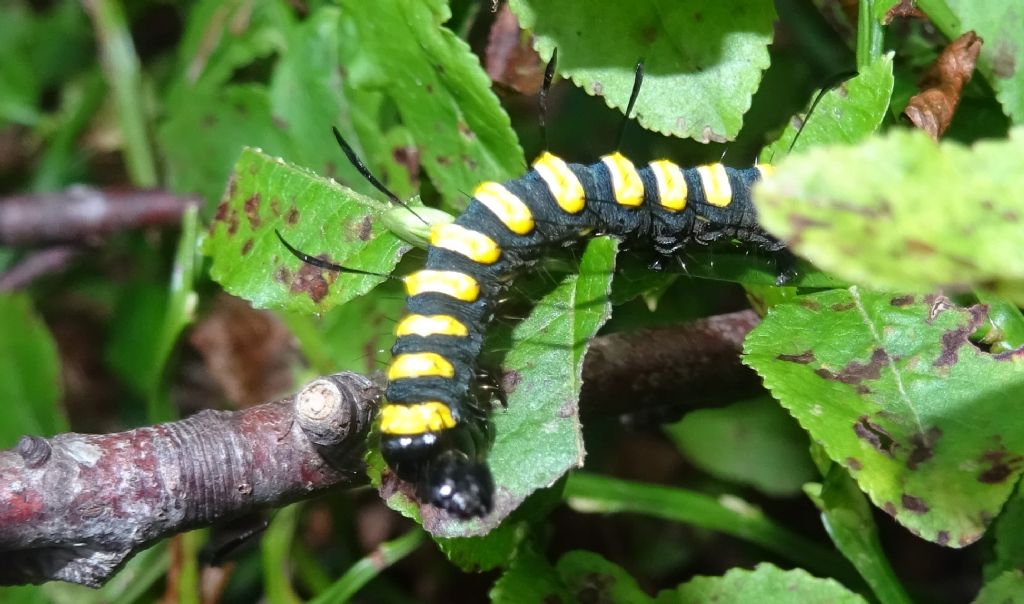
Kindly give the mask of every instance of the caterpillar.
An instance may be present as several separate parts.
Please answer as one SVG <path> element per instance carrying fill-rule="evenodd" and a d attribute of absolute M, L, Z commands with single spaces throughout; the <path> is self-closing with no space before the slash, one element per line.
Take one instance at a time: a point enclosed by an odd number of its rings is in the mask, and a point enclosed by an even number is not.
<path fill-rule="evenodd" d="M 783 247 L 759 228 L 750 198 L 751 185 L 770 169 L 767 164 L 738 170 L 717 163 L 687 169 L 667 160 L 658 160 L 639 168 L 617 151 L 590 165 L 570 164 L 545 151 L 524 176 L 503 183 L 485 182 L 477 186 L 465 211 L 452 223 L 432 226 L 425 267 L 405 277 L 407 296 L 406 313 L 397 326 L 392 360 L 387 371 L 386 404 L 381 408 L 379 424 L 383 457 L 400 478 L 420 484 L 420 497 L 462 519 L 488 514 L 492 506 L 493 485 L 482 455 L 482 445 L 474 417 L 478 412 L 471 400 L 477 358 L 497 299 L 516 272 L 537 262 L 545 249 L 601 233 L 651 245 L 658 254 L 671 255 L 690 242 L 708 243 L 728 237 L 774 251 Z"/>
<path fill-rule="evenodd" d="M 648 246 L 663 257 L 671 257 L 689 243 L 707 244 L 729 238 L 773 252 L 784 247 L 759 227 L 751 200 L 751 186 L 772 168 L 768 165 L 732 169 L 718 162 L 686 169 L 664 158 L 638 168 L 617 150 L 590 165 L 572 164 L 545 150 L 523 176 L 503 183 L 487 181 L 477 185 L 465 210 L 453 222 L 431 226 L 425 267 L 403 278 L 407 295 L 405 314 L 396 327 L 396 338 L 387 372 L 386 400 L 379 412 L 380 448 L 385 462 L 400 479 L 416 485 L 418 498 L 462 520 L 487 515 L 493 507 L 494 484 L 484 458 L 487 445 L 485 404 L 478 402 L 478 364 L 485 333 L 500 297 L 516 273 L 537 263 L 548 249 L 603 234 Z M 402 203 L 372 175 L 335 128 L 335 136 L 350 161 L 378 189 L 398 204 Z M 281 242 L 301 260 L 326 269 L 363 272 L 330 264 L 294 249 L 282 237 Z M 642 65 L 638 65 L 634 87 L 626 113 L 627 120 L 642 81 Z M 554 58 L 548 67 L 541 95 L 541 116 L 554 65 Z"/>

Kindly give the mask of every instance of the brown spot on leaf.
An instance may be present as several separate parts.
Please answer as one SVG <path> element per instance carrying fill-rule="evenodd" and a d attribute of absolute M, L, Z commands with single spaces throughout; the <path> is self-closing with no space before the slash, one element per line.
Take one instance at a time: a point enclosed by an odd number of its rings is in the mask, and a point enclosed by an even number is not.
<path fill-rule="evenodd" d="M 410 180 L 414 187 L 418 187 L 419 180 L 420 156 L 418 148 L 412 145 L 405 145 L 396 147 L 392 149 L 392 156 L 395 162 L 404 168 L 409 175 Z"/>
<path fill-rule="evenodd" d="M 812 219 L 800 214 L 791 213 L 786 217 L 791 227 L 792 232 L 787 242 L 790 247 L 798 246 L 802 239 L 804 231 L 813 228 L 822 228 L 826 229 L 832 226 L 828 223 L 820 220 Z"/>
<path fill-rule="evenodd" d="M 285 214 L 285 222 L 290 226 L 294 225 L 298 223 L 300 214 L 298 210 L 294 206 Z"/>
<path fill-rule="evenodd" d="M 442 155 L 438 155 L 436 160 L 439 165 L 443 167 L 447 167 L 451 165 L 451 160 L 449 157 Z"/>
<path fill-rule="evenodd" d="M 259 214 L 259 210 L 261 202 L 261 197 L 259 193 L 253 193 L 244 203 L 244 210 L 250 226 L 254 229 L 259 228 L 261 221 Z"/>
<path fill-rule="evenodd" d="M 303 263 L 289 286 L 292 293 L 306 293 L 314 303 L 319 303 L 327 294 L 329 290 L 329 286 L 320 269 L 309 264 Z M 324 254 L 319 257 L 324 260 L 328 260 Z"/>
<path fill-rule="evenodd" d="M 838 372 L 833 372 L 825 368 L 819 368 L 814 372 L 819 376 L 825 379 L 853 385 L 858 384 L 865 380 L 875 380 L 880 377 L 882 368 L 888 361 L 888 356 L 883 348 L 875 348 L 869 362 L 861 363 L 853 360 Z"/>
<path fill-rule="evenodd" d="M 280 283 L 284 284 L 288 284 L 291 280 L 291 272 L 285 267 L 281 266 L 275 271 L 274 276 L 274 280 Z"/>
<path fill-rule="evenodd" d="M 1013 77 L 1016 72 L 1016 61 L 1017 49 L 1016 44 L 1007 39 L 1003 39 L 996 48 L 993 59 L 993 73 L 997 78 L 1006 79 Z"/>
<path fill-rule="evenodd" d="M 230 210 L 227 219 L 228 227 L 227 231 L 229 236 L 233 236 L 237 233 L 239 226 L 239 219 L 238 212 L 234 210 Z"/>
<path fill-rule="evenodd" d="M 913 124 L 924 131 L 936 140 L 945 132 L 952 120 L 964 86 L 971 80 L 983 40 L 971 31 L 950 43 L 936 59 L 919 84 L 921 91 L 909 100 L 904 112 Z"/>
<path fill-rule="evenodd" d="M 856 307 L 856 303 L 852 302 L 846 303 L 837 303 L 830 306 L 831 310 L 835 312 L 844 312 L 852 309 Z"/>
<path fill-rule="evenodd" d="M 936 251 L 935 247 L 929 243 L 914 239 L 908 239 L 905 245 L 907 252 L 925 255 L 933 255 Z"/>
<path fill-rule="evenodd" d="M 365 242 L 369 240 L 372 233 L 373 221 L 370 216 L 365 216 L 360 223 L 357 235 L 360 240 Z"/>
<path fill-rule="evenodd" d="M 858 438 L 867 442 L 876 450 L 881 453 L 890 457 L 893 457 L 895 449 L 898 446 L 896 442 L 888 432 L 878 424 L 871 422 L 869 416 L 860 416 L 854 424 L 853 429 Z"/>
<path fill-rule="evenodd" d="M 913 304 L 915 299 L 913 295 L 903 295 L 891 299 L 890 304 L 895 307 L 901 307 Z"/>
<path fill-rule="evenodd" d="M 920 465 L 926 462 L 934 456 L 934 449 L 937 442 L 942 435 L 942 431 L 937 427 L 932 427 L 924 433 L 918 433 L 913 435 L 909 438 L 912 449 L 906 463 L 907 468 L 913 471 L 917 469 Z"/>
<path fill-rule="evenodd" d="M 882 506 L 883 510 L 891 516 L 895 517 L 897 513 L 897 509 L 895 505 L 890 501 L 886 501 Z"/>
<path fill-rule="evenodd" d="M 270 209 L 273 216 L 280 216 L 281 212 L 281 201 L 279 197 L 273 196 L 270 202 Z"/>
<path fill-rule="evenodd" d="M 790 362 L 801 364 L 808 364 L 816 360 L 812 350 L 807 350 L 797 354 L 781 354 L 777 355 L 776 359 L 781 361 Z"/>
<path fill-rule="evenodd" d="M 945 546 L 949 543 L 950 535 L 948 531 L 944 530 L 939 530 L 936 536 L 935 542 L 941 546 Z"/>
<path fill-rule="evenodd" d="M 272 122 L 275 127 L 281 130 L 286 130 L 289 128 L 289 124 L 287 120 L 282 117 L 278 115 L 272 115 Z"/>
<path fill-rule="evenodd" d="M 247 255 L 251 251 L 254 244 L 254 240 L 252 238 L 248 238 L 244 243 L 241 249 L 241 255 Z"/>
<path fill-rule="evenodd" d="M 919 514 L 923 514 L 928 512 L 930 508 L 923 499 L 907 494 L 903 494 L 901 497 L 901 502 L 904 508 L 911 512 Z"/>
<path fill-rule="evenodd" d="M 934 367 L 946 367 L 954 365 L 958 360 L 958 352 L 961 347 L 969 342 L 969 336 L 986 321 L 988 314 L 987 306 L 979 304 L 966 309 L 970 317 L 966 325 L 944 332 L 941 338 L 942 342 L 940 354 L 933 364 Z"/>
<path fill-rule="evenodd" d="M 800 306 L 809 310 L 816 312 L 821 310 L 821 305 L 817 302 L 811 299 L 807 298 L 802 298 L 798 301 Z"/>
<path fill-rule="evenodd" d="M 513 393 L 522 381 L 522 375 L 517 371 L 511 370 L 503 373 L 501 383 L 502 390 L 508 395 Z"/>
<path fill-rule="evenodd" d="M 943 312 L 957 308 L 946 296 L 928 294 L 924 300 L 925 304 L 930 305 L 928 317 L 926 322 L 930 324 Z"/>
<path fill-rule="evenodd" d="M 1003 482 L 1016 473 L 1024 461 L 1024 457 L 1012 453 L 1008 451 L 1001 445 L 998 449 L 992 449 L 984 452 L 980 461 L 989 467 L 978 476 L 978 481 L 987 484 L 995 484 Z"/>
<path fill-rule="evenodd" d="M 861 462 L 856 458 L 851 456 L 846 458 L 845 463 L 846 467 L 852 471 L 860 471 L 863 466 Z"/>

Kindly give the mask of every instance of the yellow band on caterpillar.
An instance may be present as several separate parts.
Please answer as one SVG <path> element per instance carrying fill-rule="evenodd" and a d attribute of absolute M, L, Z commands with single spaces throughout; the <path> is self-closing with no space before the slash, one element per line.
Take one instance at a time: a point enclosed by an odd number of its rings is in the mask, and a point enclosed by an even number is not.
<path fill-rule="evenodd" d="M 430 245 L 441 248 L 447 249 L 462 255 L 478 263 L 488 265 L 495 263 L 500 257 L 501 251 L 497 243 L 492 239 L 483 233 L 465 228 L 456 224 L 436 224 L 431 228 L 430 239 Z"/>
<path fill-rule="evenodd" d="M 600 159 L 610 172 L 615 199 L 618 204 L 628 207 L 638 207 L 643 203 L 644 193 L 643 183 L 633 164 L 619 152 L 604 156 Z"/>
<path fill-rule="evenodd" d="M 504 224 L 508 227 L 510 231 L 518 235 L 527 235 L 534 229 L 534 219 L 529 207 L 518 197 L 513 194 L 502 185 L 495 182 L 483 182 L 475 189 L 473 196 L 486 207 Z"/>
<path fill-rule="evenodd" d="M 466 326 L 455 318 L 449 315 L 431 315 L 411 314 L 404 317 L 399 323 L 396 329 L 396 335 L 400 337 L 414 335 L 425 337 L 440 335 L 463 337 L 468 336 L 468 330 Z"/>
<path fill-rule="evenodd" d="M 585 193 L 581 183 L 576 175 L 563 160 L 545 151 L 535 160 L 533 167 L 543 179 L 556 202 L 563 211 L 574 215 L 585 208 Z"/>
<path fill-rule="evenodd" d="M 475 302 L 479 296 L 479 285 L 473 277 L 456 271 L 420 270 L 405 277 L 404 281 L 408 297 L 426 293 L 438 293 L 450 296 L 458 300 L 466 302 Z"/>
<path fill-rule="evenodd" d="M 660 160 L 649 163 L 649 166 L 656 180 L 658 188 L 660 205 L 666 209 L 673 212 L 682 211 L 686 207 L 688 195 L 688 187 L 682 169 L 674 163 L 666 160 Z"/>
<path fill-rule="evenodd" d="M 421 353 L 408 353 L 395 356 L 390 364 L 387 377 L 389 381 L 393 381 L 405 378 L 434 377 L 450 378 L 454 376 L 454 369 L 450 362 L 437 353 L 425 352 Z"/>
<path fill-rule="evenodd" d="M 770 175 L 774 172 L 774 167 L 769 164 L 760 164 L 755 166 L 759 173 L 762 179 Z"/>
<path fill-rule="evenodd" d="M 407 405 L 397 404 L 386 404 L 381 409 L 379 419 L 381 433 L 389 435 L 416 435 L 428 432 L 435 432 L 455 427 L 456 423 L 447 404 L 436 401 Z"/>
<path fill-rule="evenodd" d="M 701 180 L 705 195 L 708 204 L 719 207 L 726 207 L 731 203 L 732 197 L 732 192 L 725 166 L 719 163 L 715 163 L 698 167 L 697 170 Z"/>

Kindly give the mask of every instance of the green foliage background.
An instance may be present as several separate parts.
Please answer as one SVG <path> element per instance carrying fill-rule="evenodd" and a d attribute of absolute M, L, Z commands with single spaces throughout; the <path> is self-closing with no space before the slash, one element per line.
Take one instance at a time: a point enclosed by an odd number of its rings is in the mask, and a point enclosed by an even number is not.
<path fill-rule="evenodd" d="M 1024 467 L 1024 421 L 1016 411 L 1024 393 L 1022 282 L 1024 156 L 1018 124 L 1024 117 L 1024 2 L 919 1 L 932 23 L 881 24 L 890 2 L 860 1 L 861 20 L 843 23 L 828 3 L 701 0 L 688 3 L 512 0 L 508 3 L 545 58 L 558 49 L 563 83 L 554 90 L 549 136 L 555 152 L 584 163 L 613 147 L 637 60 L 644 58 L 647 77 L 624 148 L 637 162 L 667 156 L 681 164 L 770 162 L 777 168 L 754 199 L 764 225 L 807 261 L 787 288 L 774 288 L 776 266 L 768 259 L 729 249 L 689 252 L 685 274 L 652 274 L 601 237 L 518 285 L 533 314 L 495 334 L 494 353 L 520 379 L 506 410 L 497 410 L 491 462 L 501 494 L 498 514 L 481 521 L 453 524 L 393 492 L 387 502 L 435 535 L 435 549 L 412 524 L 369 556 L 353 544 L 355 508 L 342 494 L 329 499 L 337 543 L 323 556 L 299 539 L 302 508 L 281 510 L 262 541 L 262 554 L 245 556 L 222 598 L 226 601 L 414 601 L 415 577 L 381 571 L 418 551 L 439 550 L 464 572 L 485 571 L 491 600 L 569 602 L 596 595 L 613 602 L 827 602 L 1010 601 L 1024 593 L 1024 506 L 1015 486 Z M 421 253 L 388 230 L 388 205 L 341 156 L 328 129 L 335 124 L 372 169 L 398 194 L 456 214 L 477 182 L 519 177 L 540 145 L 532 100 L 496 90 L 480 64 L 490 6 L 459 0 L 390 0 L 379 2 L 195 1 L 180 4 L 58 1 L 43 7 L 12 0 L 0 22 L 0 125 L 27 148 L 26 169 L 0 171 L 4 190 L 47 192 L 83 181 L 160 188 L 202 196 L 201 210 L 184 218 L 181 233 L 152 240 L 128 233 L 108 243 L 131 266 L 128 280 L 102 258 L 16 294 L 0 294 L 0 390 L 7 395 L 0 445 L 11 446 L 21 434 L 51 434 L 69 428 L 60 403 L 61 357 L 48 325 L 71 301 L 84 299 L 103 316 L 102 364 L 124 388 L 120 427 L 173 418 L 171 370 L 180 360 L 180 336 L 219 288 L 281 314 L 308 361 L 303 376 L 345 369 L 373 372 L 391 344 L 378 325 L 401 312 L 400 291 L 380 278 L 329 274 L 303 267 L 278 244 L 275 229 L 304 251 L 363 270 L 390 274 L 417 265 Z M 658 485 L 597 474 L 616 467 L 615 429 L 605 422 L 581 425 L 577 403 L 583 355 L 615 306 L 605 332 L 686 321 L 733 309 L 744 294 L 768 314 L 746 341 L 744 362 L 759 373 L 772 396 L 698 412 L 664 429 L 672 453 L 694 466 L 687 480 Z M 977 71 L 945 140 L 938 145 L 897 119 L 921 73 L 948 40 L 973 28 L 985 40 Z M 149 602 L 159 594 L 170 556 L 161 544 L 139 556 L 98 593 L 59 585 L 0 591 L 6 602 Z M 910 531 L 912 547 L 985 548 L 988 565 L 970 559 L 955 590 L 904 577 L 901 560 L 887 559 L 883 531 Z M 609 514 L 638 540 L 610 552 L 558 547 L 565 502 L 577 514 Z M 696 578 L 708 539 L 672 533 L 675 522 L 732 536 L 743 554 Z M 449 594 L 475 583 L 435 556 L 418 573 L 444 575 Z M 813 114 L 806 111 L 816 87 L 852 67 L 858 74 L 824 95 Z M 180 571 L 173 580 L 183 600 L 198 601 L 198 573 Z M 205 536 L 191 534 L 177 545 L 192 567 Z M 10 268 L 26 251 L 3 247 L 0 268 Z M 371 453 L 370 474 L 378 481 L 383 464 Z M 781 501 L 802 513 L 775 515 Z"/>

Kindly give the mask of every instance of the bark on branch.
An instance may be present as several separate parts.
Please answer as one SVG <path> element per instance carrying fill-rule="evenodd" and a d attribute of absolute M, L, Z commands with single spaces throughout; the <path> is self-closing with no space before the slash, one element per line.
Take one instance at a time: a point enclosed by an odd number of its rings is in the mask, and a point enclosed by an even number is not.
<path fill-rule="evenodd" d="M 236 412 L 204 411 L 183 420 L 114 434 L 92 435 L 65 433 L 49 439 L 25 436 L 14 449 L 0 451 L 0 584 L 35 583 L 59 580 L 99 587 L 128 558 L 155 541 L 183 531 L 228 519 L 262 508 L 276 508 L 339 485 L 354 486 L 365 482 L 361 461 L 365 436 L 379 392 L 367 378 L 349 372 L 315 380 L 294 397 Z"/>

